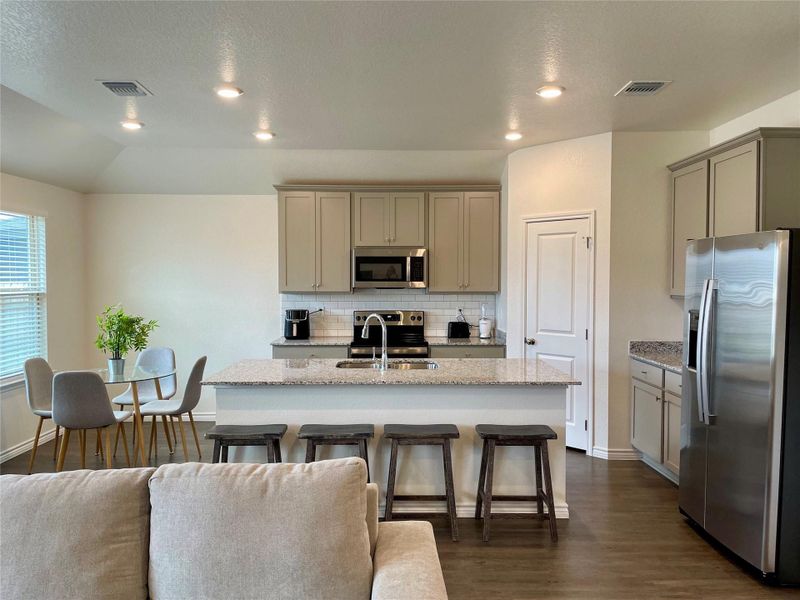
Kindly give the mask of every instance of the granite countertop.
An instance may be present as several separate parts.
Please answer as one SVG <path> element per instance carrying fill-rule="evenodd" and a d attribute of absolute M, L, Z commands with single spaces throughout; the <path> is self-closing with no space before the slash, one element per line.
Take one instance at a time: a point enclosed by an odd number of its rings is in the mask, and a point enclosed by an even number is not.
<path fill-rule="evenodd" d="M 222 386 L 309 385 L 531 385 L 580 385 L 567 374 L 535 359 L 437 359 L 439 368 L 428 370 L 389 370 L 383 373 L 376 369 L 342 369 L 335 366 L 340 361 L 333 359 L 251 359 L 238 362 L 207 378 L 202 385 Z"/>
<path fill-rule="evenodd" d="M 313 336 L 305 340 L 288 340 L 283 336 L 271 342 L 271 346 L 347 346 L 352 342 L 352 337 L 344 336 Z M 426 338 L 430 346 L 505 346 L 505 338 L 499 336 L 486 339 L 481 339 L 476 336 L 468 338 L 458 339 L 453 339 L 442 336 L 431 336 Z"/>
<path fill-rule="evenodd" d="M 629 346 L 629 356 L 635 359 L 664 369 L 676 373 L 682 373 L 682 353 L 683 343 L 679 341 L 630 341 Z"/>

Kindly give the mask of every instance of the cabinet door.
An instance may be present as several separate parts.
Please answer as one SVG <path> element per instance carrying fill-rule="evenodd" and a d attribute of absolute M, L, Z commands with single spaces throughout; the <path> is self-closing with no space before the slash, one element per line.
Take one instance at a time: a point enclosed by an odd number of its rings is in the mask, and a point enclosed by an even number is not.
<path fill-rule="evenodd" d="M 462 359 L 473 358 L 483 358 L 487 359 L 496 358 L 505 358 L 505 346 L 471 346 L 467 345 L 461 346 L 430 346 L 430 358 L 458 358 Z"/>
<path fill-rule="evenodd" d="M 688 166 L 672 174 L 672 209 L 672 250 L 671 295 L 684 296 L 686 250 L 687 242 L 708 236 L 708 164 L 706 160 L 696 164 Z"/>
<path fill-rule="evenodd" d="M 356 192 L 353 198 L 353 246 L 386 246 L 390 245 L 388 201 L 388 193 Z"/>
<path fill-rule="evenodd" d="M 756 140 L 723 153 L 710 159 L 709 164 L 710 194 L 710 234 L 717 237 L 754 232 L 758 231 L 758 141 Z"/>
<path fill-rule="evenodd" d="M 350 237 L 350 194 L 346 192 L 317 192 L 316 197 L 316 292 L 351 292 L 350 266 L 351 262 Z"/>
<path fill-rule="evenodd" d="M 462 288 L 462 266 L 463 194 L 459 192 L 434 192 L 429 195 L 429 245 L 429 271 L 429 290 L 435 292 L 459 292 Z"/>
<path fill-rule="evenodd" d="M 424 193 L 391 193 L 389 197 L 389 243 L 394 246 L 425 247 L 426 218 Z"/>
<path fill-rule="evenodd" d="M 499 285 L 499 194 L 495 192 L 464 192 L 463 213 L 464 228 L 463 235 L 463 289 L 469 293 L 486 292 L 498 292 Z"/>
<path fill-rule="evenodd" d="M 313 192 L 303 191 L 279 192 L 278 202 L 279 206 L 279 292 L 314 292 L 316 284 L 316 262 L 315 243 L 316 239 L 315 196 Z"/>
<path fill-rule="evenodd" d="M 680 457 L 681 402 L 681 397 L 667 392 L 664 397 L 663 462 L 665 466 L 676 475 L 679 471 Z"/>
<path fill-rule="evenodd" d="M 655 461 L 662 462 L 662 392 L 657 388 L 633 379 L 631 384 L 632 412 L 632 445 Z"/>

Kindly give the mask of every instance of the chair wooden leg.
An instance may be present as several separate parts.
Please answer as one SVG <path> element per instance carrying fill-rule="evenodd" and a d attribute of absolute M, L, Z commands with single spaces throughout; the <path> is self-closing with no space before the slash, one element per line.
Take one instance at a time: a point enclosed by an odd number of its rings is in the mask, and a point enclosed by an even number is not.
<path fill-rule="evenodd" d="M 483 541 L 489 541 L 490 535 L 490 526 L 492 515 L 491 511 L 493 479 L 493 475 L 495 448 L 495 440 L 487 440 L 487 460 L 483 498 Z"/>
<path fill-rule="evenodd" d="M 484 439 L 483 444 L 482 453 L 476 499 L 475 519 L 480 519 L 482 515 L 482 497 L 485 484 L 486 471 L 487 453 L 488 448 L 487 443 Z"/>
<path fill-rule="evenodd" d="M 537 501 L 537 513 L 540 519 L 544 518 L 543 502 L 544 496 L 542 484 L 542 463 L 540 446 L 538 444 L 533 447 L 534 452 L 535 472 L 536 491 Z"/>
<path fill-rule="evenodd" d="M 57 461 L 59 442 L 60 426 L 56 424 L 55 431 L 53 461 Z"/>
<path fill-rule="evenodd" d="M 110 469 L 113 468 L 112 459 L 111 436 L 111 426 L 106 426 L 108 427 L 103 428 L 105 433 L 105 457 L 106 467 Z M 100 430 L 98 428 L 98 434 L 100 434 Z"/>
<path fill-rule="evenodd" d="M 117 428 L 117 436 L 119 436 L 120 431 L 122 435 L 123 445 L 125 451 L 126 463 L 127 467 L 131 467 L 130 455 L 128 449 L 127 442 L 127 438 L 125 429 L 124 422 L 119 422 Z"/>
<path fill-rule="evenodd" d="M 85 469 L 86 467 L 85 459 L 87 431 L 85 429 L 81 429 L 79 435 L 80 457 L 80 461 L 81 469 Z"/>
<path fill-rule="evenodd" d="M 307 442 L 305 462 L 310 463 L 315 461 L 316 449 L 316 445 L 313 439 L 309 439 Z"/>
<path fill-rule="evenodd" d="M 177 435 L 175 426 L 174 417 L 170 415 L 169 419 L 171 427 L 172 433 L 172 437 L 176 444 L 177 446 Z"/>
<path fill-rule="evenodd" d="M 451 537 L 452 541 L 458 541 L 458 528 L 455 499 L 454 490 L 453 473 L 450 440 L 445 438 L 442 445 L 444 473 L 447 502 L 447 508 L 449 516 L 451 532 Z"/>
<path fill-rule="evenodd" d="M 157 444 L 156 446 L 157 426 L 156 418 L 154 415 L 152 418 L 151 432 L 149 445 L 148 456 L 148 463 L 151 459 L 154 446 L 157 458 Z"/>
<path fill-rule="evenodd" d="M 56 467 L 56 472 L 61 472 L 64 464 L 70 437 L 70 430 L 64 427 L 59 455 Z"/>
<path fill-rule="evenodd" d="M 228 461 L 229 446 L 227 444 L 223 444 L 221 450 L 221 462 L 225 463 L 229 462 Z"/>
<path fill-rule="evenodd" d="M 395 482 L 397 465 L 398 443 L 397 439 L 391 439 L 391 445 L 390 460 L 388 473 L 386 499 L 385 506 L 384 521 L 392 521 L 392 510 L 394 498 Z"/>
<path fill-rule="evenodd" d="M 172 440 L 167 423 L 167 416 L 162 414 L 162 426 L 169 450 L 169 454 L 174 454 L 174 448 Z M 175 443 L 177 444 L 177 439 L 175 439 Z"/>
<path fill-rule="evenodd" d="M 198 460 L 202 459 L 201 449 L 200 446 L 198 434 L 195 425 L 192 412 L 190 410 L 188 413 L 189 419 L 195 442 L 198 453 Z"/>
<path fill-rule="evenodd" d="M 366 439 L 360 441 L 359 446 L 359 453 L 361 458 L 365 461 L 367 469 L 367 483 L 370 483 L 370 472 L 368 450 L 368 442 Z"/>
<path fill-rule="evenodd" d="M 280 440 L 278 439 L 274 439 L 273 442 L 274 449 L 276 460 L 276 462 L 281 463 L 282 461 L 281 449 L 280 444 Z"/>
<path fill-rule="evenodd" d="M 214 439 L 214 444 L 212 456 L 212 463 L 220 463 L 220 459 L 221 443 L 217 438 L 215 441 Z"/>
<path fill-rule="evenodd" d="M 32 473 L 34 463 L 38 447 L 40 435 L 44 420 L 44 418 L 40 416 L 37 425 L 35 433 L 34 441 L 29 462 L 28 474 Z"/>
<path fill-rule="evenodd" d="M 113 452 L 112 456 L 115 458 L 116 456 L 120 434 L 119 428 L 118 427 L 115 433 L 114 442 Z"/>
<path fill-rule="evenodd" d="M 102 440 L 102 432 L 99 428 L 97 431 L 97 444 L 99 449 L 99 453 L 101 460 L 105 460 L 105 445 Z"/>
<path fill-rule="evenodd" d="M 547 491 L 545 498 L 547 503 L 551 538 L 552 542 L 558 542 L 558 537 L 555 512 L 551 478 L 548 449 L 546 441 L 541 444 L 542 465 L 544 473 L 544 481 Z"/>
<path fill-rule="evenodd" d="M 266 445 L 267 463 L 275 463 L 275 456 L 274 445 L 270 443 L 267 443 Z"/>
<path fill-rule="evenodd" d="M 184 458 L 184 462 L 188 462 L 188 452 L 185 433 L 183 424 L 182 415 L 177 415 L 178 424 L 178 428 L 180 433 L 181 439 Z"/>

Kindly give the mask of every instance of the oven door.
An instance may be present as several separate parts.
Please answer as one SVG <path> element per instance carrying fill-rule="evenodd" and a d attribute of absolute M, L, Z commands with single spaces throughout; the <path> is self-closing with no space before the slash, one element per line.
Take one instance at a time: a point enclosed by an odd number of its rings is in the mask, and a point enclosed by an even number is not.
<path fill-rule="evenodd" d="M 376 248 L 358 248 L 353 250 L 353 288 L 425 288 L 427 283 L 426 249 Z"/>

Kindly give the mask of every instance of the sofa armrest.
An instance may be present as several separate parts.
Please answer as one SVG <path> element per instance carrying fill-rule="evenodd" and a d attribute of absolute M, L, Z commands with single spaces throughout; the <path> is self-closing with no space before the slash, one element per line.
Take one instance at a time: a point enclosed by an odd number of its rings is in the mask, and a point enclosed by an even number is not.
<path fill-rule="evenodd" d="M 367 509 L 366 518 L 370 543 L 370 555 L 374 556 L 377 541 L 379 524 L 378 512 L 379 494 L 379 489 L 377 484 L 373 483 L 368 483 L 366 487 L 367 497 Z"/>
<path fill-rule="evenodd" d="M 380 523 L 376 548 L 373 563 L 373 575 L 372 600 L 395 600 L 409 598 L 424 600 L 447 600 L 447 595 L 432 528 L 429 522 L 407 521 Z"/>

